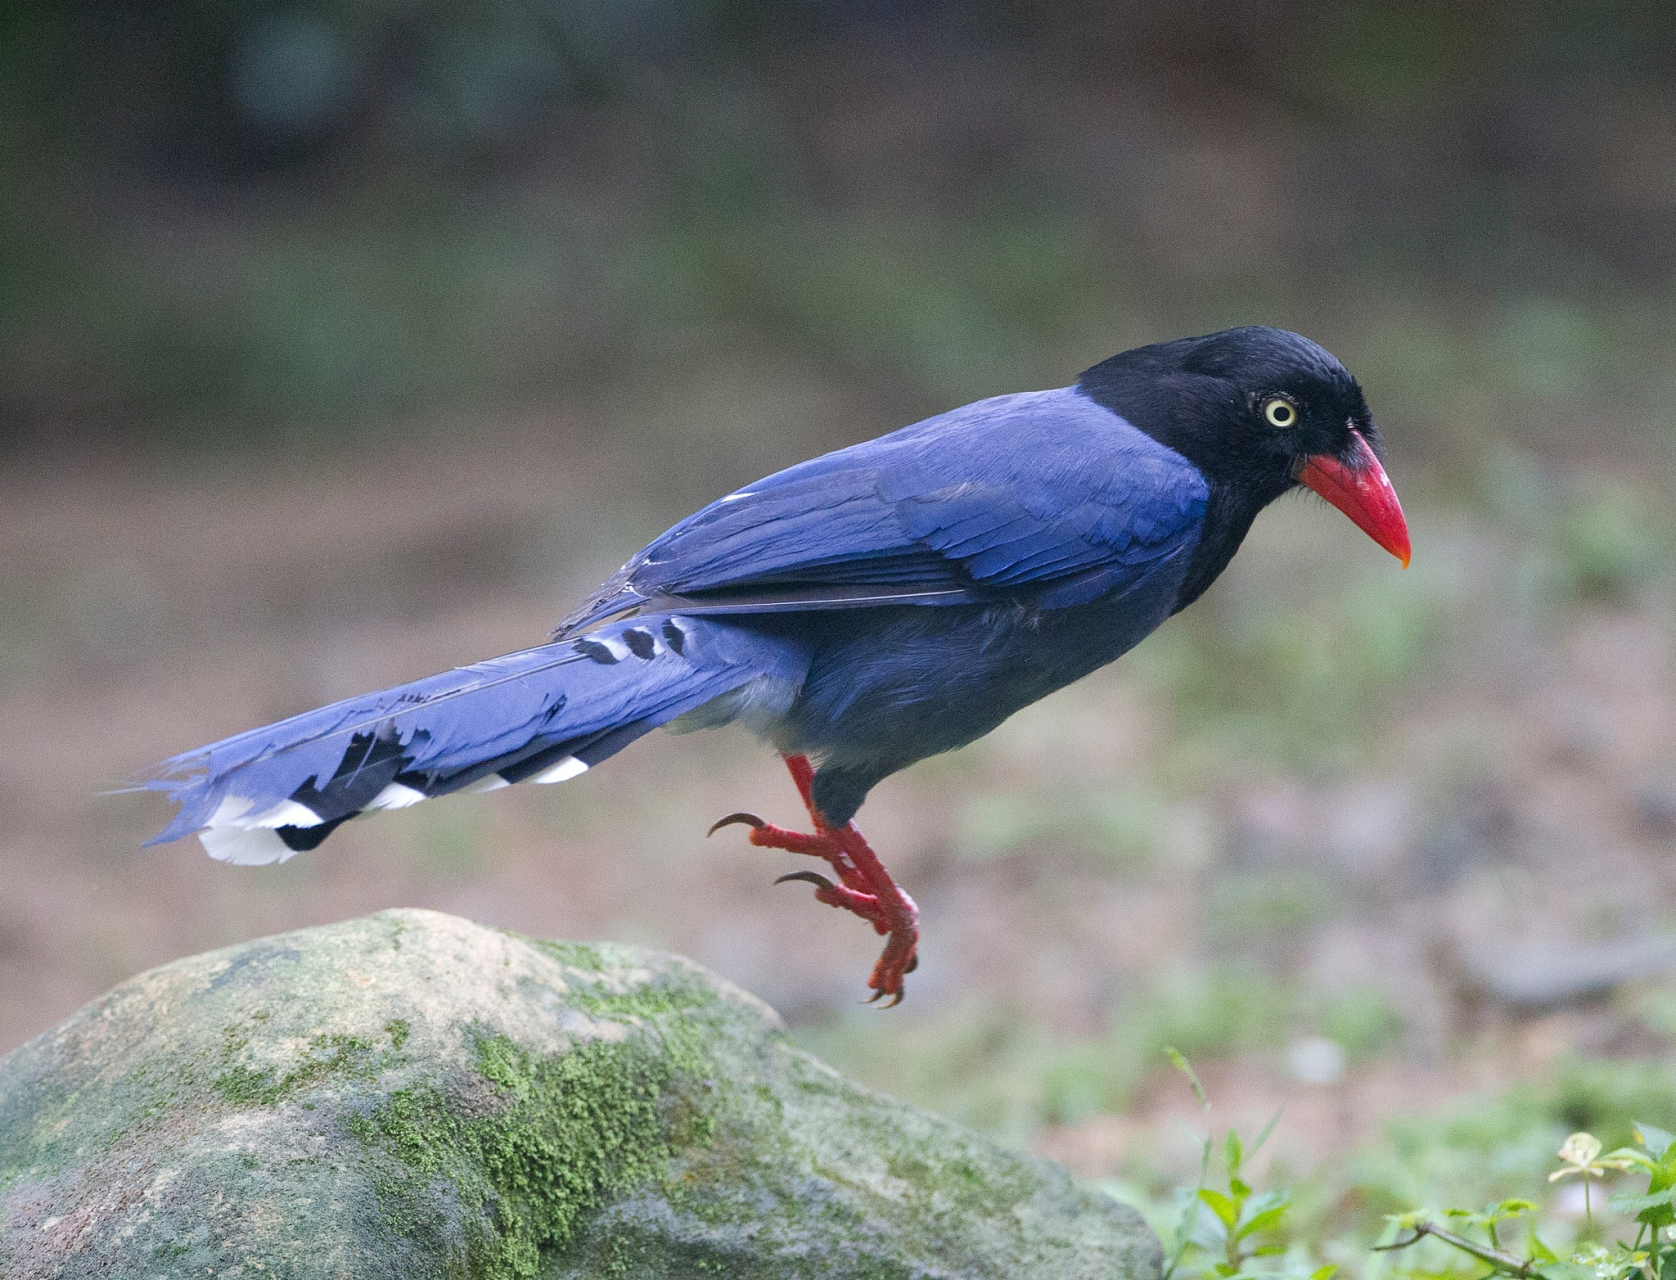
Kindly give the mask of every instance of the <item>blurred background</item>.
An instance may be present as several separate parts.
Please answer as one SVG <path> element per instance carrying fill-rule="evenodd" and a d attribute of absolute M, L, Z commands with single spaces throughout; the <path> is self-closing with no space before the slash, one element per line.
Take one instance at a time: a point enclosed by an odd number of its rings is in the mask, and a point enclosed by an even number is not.
<path fill-rule="evenodd" d="M 1327 1253 L 1362 1271 L 1356 1239 L 1396 1205 L 1528 1190 L 1532 1178 L 1572 1126 L 1620 1139 L 1632 1114 L 1676 1129 L 1676 521 L 1676 10 L 1655 0 L 937 3 L 932 0 L 13 1 L 0 30 L 0 1052 L 136 970 L 221 944 L 397 905 L 429 906 L 544 936 L 627 940 L 686 952 L 773 1002 L 801 1042 L 856 1076 L 1149 1198 L 1197 1158 L 1169 1121 L 1194 1109 L 1162 1046 L 1193 1057 L 1222 1119 L 1259 1124 L 1284 1101 L 1272 1157 L 1307 1189 Z M 862 824 L 924 908 L 924 962 L 900 1010 L 855 1010 L 877 940 L 773 878 L 792 862 L 705 827 L 740 807 L 791 822 L 797 799 L 776 760 L 742 735 L 649 739 L 583 781 L 431 804 L 354 826 L 282 868 L 223 867 L 192 842 L 140 851 L 166 814 L 154 796 L 98 796 L 168 754 L 320 703 L 538 641 L 574 600 L 674 518 L 767 471 L 989 394 L 1054 385 L 1125 346 L 1254 321 L 1305 331 L 1359 374 L 1386 436 L 1415 539 L 1408 573 L 1313 498 L 1276 504 L 1218 585 L 1122 663 L 1021 714 L 985 741 L 881 785 Z"/>

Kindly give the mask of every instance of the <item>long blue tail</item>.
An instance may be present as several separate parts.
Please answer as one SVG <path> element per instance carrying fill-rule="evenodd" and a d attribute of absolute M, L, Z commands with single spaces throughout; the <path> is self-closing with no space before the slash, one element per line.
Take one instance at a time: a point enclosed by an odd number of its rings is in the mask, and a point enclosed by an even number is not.
<path fill-rule="evenodd" d="M 654 728 L 747 685 L 790 692 L 800 683 L 808 660 L 796 646 L 730 624 L 681 615 L 653 614 L 334 704 L 176 756 L 161 765 L 144 787 L 165 792 L 182 807 L 151 845 L 198 833 L 211 856 L 243 865 L 276 862 L 317 846 L 342 822 L 369 810 L 399 808 L 451 792 L 494 789 L 518 782 L 557 782 L 576 776 Z"/>

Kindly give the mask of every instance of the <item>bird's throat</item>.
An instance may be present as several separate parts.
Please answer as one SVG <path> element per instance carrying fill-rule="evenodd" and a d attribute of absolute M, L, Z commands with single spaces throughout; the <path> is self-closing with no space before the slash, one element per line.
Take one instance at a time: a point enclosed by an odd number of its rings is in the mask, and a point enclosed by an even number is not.
<path fill-rule="evenodd" d="M 1277 495 L 1259 494 L 1247 488 L 1213 480 L 1210 484 L 1210 491 L 1200 537 L 1172 611 L 1172 615 L 1194 602 L 1224 570 L 1238 549 L 1261 509 Z"/>

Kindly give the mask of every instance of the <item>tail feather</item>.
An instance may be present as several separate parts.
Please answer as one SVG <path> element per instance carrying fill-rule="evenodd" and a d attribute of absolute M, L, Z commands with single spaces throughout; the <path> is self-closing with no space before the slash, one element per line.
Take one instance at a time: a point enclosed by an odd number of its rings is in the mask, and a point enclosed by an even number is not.
<path fill-rule="evenodd" d="M 451 792 L 494 789 L 519 782 L 551 783 L 577 776 L 654 728 L 754 681 L 766 679 L 792 689 L 800 681 L 808 659 L 796 646 L 727 623 L 675 615 L 653 615 L 618 622 L 577 638 L 562 640 L 333 704 L 165 760 L 144 787 L 164 792 L 182 807 L 151 845 L 197 833 L 211 856 L 244 865 L 280 861 L 317 846 L 340 824 L 363 812 L 404 807 Z"/>

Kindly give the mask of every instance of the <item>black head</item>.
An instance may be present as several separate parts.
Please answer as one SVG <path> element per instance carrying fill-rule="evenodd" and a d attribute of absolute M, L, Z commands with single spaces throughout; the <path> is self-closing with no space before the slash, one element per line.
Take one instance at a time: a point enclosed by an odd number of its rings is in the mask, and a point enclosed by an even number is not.
<path fill-rule="evenodd" d="M 1176 608 L 1189 604 L 1228 563 L 1260 509 L 1299 483 L 1309 487 L 1339 509 L 1407 567 L 1410 539 L 1401 507 L 1380 462 L 1381 442 L 1361 389 L 1341 363 L 1322 347 L 1294 333 L 1257 325 L 1138 348 L 1113 357 L 1084 372 L 1078 389 L 1192 462 L 1207 478 L 1210 493 L 1204 528 Z"/>
<path fill-rule="evenodd" d="M 1294 486 L 1308 458 L 1328 455 L 1352 466 L 1360 451 L 1357 435 L 1378 455 L 1382 452 L 1377 431 L 1358 383 L 1337 359 L 1319 345 L 1295 333 L 1260 325 L 1135 348 L 1097 364 L 1082 375 L 1078 386 L 1086 394 L 1192 461 L 1213 484 L 1236 486 L 1262 505 Z"/>

